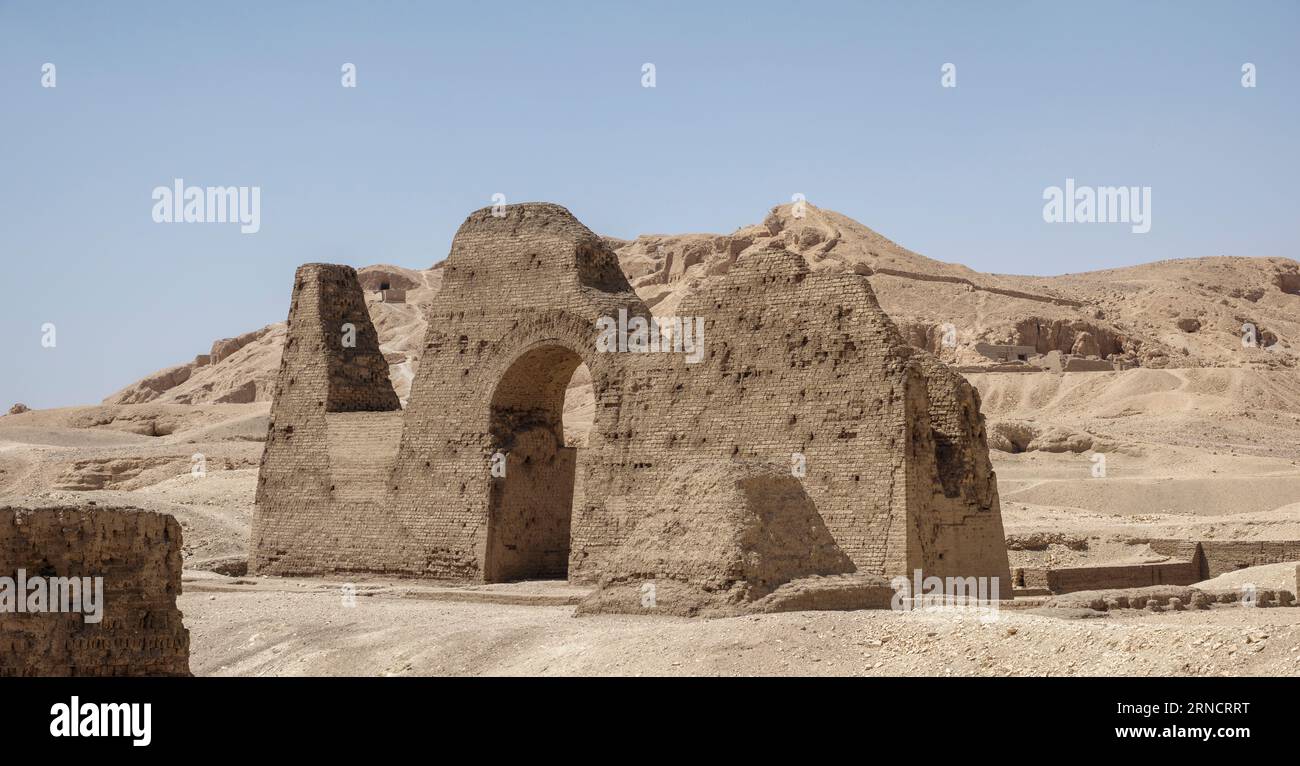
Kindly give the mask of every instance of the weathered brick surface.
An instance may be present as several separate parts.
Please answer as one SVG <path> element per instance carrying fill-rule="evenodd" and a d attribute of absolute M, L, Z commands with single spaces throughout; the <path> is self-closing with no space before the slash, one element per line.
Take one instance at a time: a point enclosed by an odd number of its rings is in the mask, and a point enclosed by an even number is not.
<path fill-rule="evenodd" d="M 1054 568 L 1031 567 L 1017 568 L 1015 574 L 1017 587 L 1032 589 L 1046 589 L 1055 595 L 1083 591 L 1146 587 L 1160 585 L 1187 586 L 1202 580 L 1198 563 L 1193 561 L 1178 561 L 1145 564 Z"/>
<path fill-rule="evenodd" d="M 810 273 L 802 258 L 782 250 L 749 252 L 716 284 L 683 302 L 678 314 L 705 319 L 704 359 L 692 365 L 679 353 L 597 353 L 598 318 L 651 315 L 624 278 L 613 251 L 562 207 L 530 203 L 509 207 L 501 218 L 484 209 L 470 216 L 455 237 L 395 449 L 393 443 L 388 380 L 370 376 L 366 385 L 335 386 L 333 376 L 370 367 L 330 355 L 325 339 L 351 302 L 319 296 L 352 296 L 350 268 L 315 265 L 300 268 L 259 486 L 253 564 L 261 572 L 294 573 L 362 570 L 480 581 L 561 575 L 561 560 L 571 581 L 594 582 L 625 564 L 638 523 L 661 509 L 660 493 L 683 464 L 724 472 L 738 460 L 789 469 L 795 452 L 803 456 L 807 475 L 794 476 L 842 556 L 860 573 L 1008 576 L 1001 521 L 977 397 L 966 381 L 906 344 L 862 276 Z M 564 445 L 560 419 L 566 383 L 582 362 L 591 374 L 596 410 L 587 448 L 575 451 Z M 684 499 L 683 510 L 709 503 L 744 504 L 733 492 Z M 349 391 L 348 421 L 333 415 L 338 390 Z M 508 457 L 506 478 L 493 477 L 489 470 L 495 452 Z M 379 456 L 363 459 L 339 454 L 350 443 Z M 373 331 L 363 311 L 353 317 L 367 338 Z"/>
<path fill-rule="evenodd" d="M 298 268 L 292 295 L 288 332 L 272 405 L 269 429 L 259 475 L 253 533 L 256 566 L 265 571 L 406 571 L 387 564 L 398 550 L 406 550 L 407 539 L 384 496 L 394 448 L 380 446 L 383 439 L 397 439 L 401 414 L 354 269 L 344 266 L 308 264 Z M 344 346 L 345 323 L 355 328 L 355 346 Z M 373 475 L 366 481 L 359 476 L 367 470 Z M 346 456 L 350 441 L 355 457 Z"/>
<path fill-rule="evenodd" d="M 0 576 L 15 578 L 21 568 L 28 577 L 103 577 L 102 621 L 85 623 L 82 613 L 53 612 L 23 613 L 0 611 L 0 676 L 103 676 L 188 675 L 189 635 L 175 601 L 181 590 L 181 528 L 172 516 L 134 509 L 84 506 L 39 508 L 0 508 Z"/>
<path fill-rule="evenodd" d="M 1300 560 L 1300 540 L 1213 540 L 1193 541 L 1156 539 L 1149 542 L 1152 549 L 1165 555 L 1189 559 L 1195 557 L 1198 561 L 1200 579 L 1208 579 L 1243 568 Z"/>
<path fill-rule="evenodd" d="M 1189 585 L 1244 568 L 1300 560 L 1300 540 L 1217 540 L 1153 539 L 1147 541 L 1152 550 L 1174 559 L 1166 562 L 1123 565 L 1056 568 L 1036 567 L 1018 567 L 1015 571 L 1016 588 L 1042 589 L 1061 594 L 1082 591 L 1162 585 Z"/>
<path fill-rule="evenodd" d="M 660 485 L 654 499 L 640 507 L 628 537 L 588 571 L 598 571 L 598 590 L 582 603 L 580 612 L 653 612 L 686 616 L 732 614 L 798 578 L 851 573 L 856 568 L 836 543 L 800 480 L 791 475 L 790 467 L 752 460 L 679 461 Z"/>
<path fill-rule="evenodd" d="M 980 411 L 980 395 L 967 380 L 926 351 L 915 350 L 913 354 L 926 380 L 931 436 L 938 482 L 922 480 L 918 482 L 922 495 L 929 488 L 929 498 L 918 498 L 917 504 L 930 510 L 919 514 L 922 533 L 919 540 L 925 569 L 941 575 L 999 577 L 1003 583 L 1010 583 L 996 479 L 989 456 L 984 418 Z"/>

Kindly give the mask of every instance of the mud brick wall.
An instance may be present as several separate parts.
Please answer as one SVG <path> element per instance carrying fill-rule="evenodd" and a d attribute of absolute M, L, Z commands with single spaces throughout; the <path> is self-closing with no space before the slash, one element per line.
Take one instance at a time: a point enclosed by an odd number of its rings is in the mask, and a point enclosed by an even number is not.
<path fill-rule="evenodd" d="M 253 518 L 251 568 L 262 572 L 385 571 L 402 569 L 391 562 L 394 551 L 407 551 L 407 536 L 386 501 L 387 478 L 395 452 L 402 416 L 354 268 L 310 263 L 296 270 L 286 340 L 277 379 L 257 488 L 258 513 Z M 344 323 L 355 327 L 355 346 L 344 346 Z"/>
<path fill-rule="evenodd" d="M 598 412 L 616 405 L 623 354 L 596 354 L 597 319 L 624 311 L 633 316 L 651 316 L 625 279 L 613 251 L 562 207 L 544 204 L 509 206 L 500 218 L 486 208 L 469 216 L 454 238 L 409 400 L 405 425 L 391 484 L 391 502 L 422 548 L 416 563 L 420 571 L 437 576 L 493 581 L 528 575 L 524 567 L 549 561 L 551 555 L 529 556 L 518 548 L 521 530 L 530 521 L 552 529 L 571 522 L 572 550 L 564 551 L 566 562 L 581 545 L 580 520 L 565 481 L 576 473 L 571 492 L 580 495 L 585 482 L 583 467 L 593 450 L 581 450 L 571 464 L 557 453 L 564 444 L 561 416 L 565 388 L 574 371 L 585 361 L 591 374 Z M 505 478 L 489 474 L 493 454 L 509 454 Z M 550 483 L 558 489 L 516 503 L 529 489 Z M 533 452 L 529 469 L 519 471 L 518 460 Z M 553 570 L 547 565 L 531 574 L 545 577 Z"/>
<path fill-rule="evenodd" d="M 862 276 L 811 273 L 802 258 L 780 249 L 748 252 L 720 282 L 683 303 L 679 315 L 705 321 L 704 359 L 689 365 L 681 353 L 597 353 L 601 317 L 650 317 L 606 244 L 562 207 L 529 203 L 470 215 L 453 241 L 398 438 L 392 425 L 380 426 L 392 390 L 385 377 L 364 374 L 371 362 L 336 363 L 329 337 L 343 313 L 358 305 L 355 273 L 345 267 L 310 265 L 299 270 L 259 485 L 253 540 L 255 570 L 276 573 L 372 571 L 480 581 L 555 574 L 562 528 L 568 524 L 567 577 L 592 583 L 660 500 L 658 494 L 678 466 L 689 463 L 705 471 L 740 459 L 789 468 L 794 452 L 804 456 L 808 473 L 797 478 L 837 545 L 857 569 L 869 573 L 1008 576 L 1000 513 L 976 394 L 964 380 L 907 346 Z M 587 448 L 568 460 L 560 421 L 564 389 L 575 368 L 587 364 L 597 406 Z M 339 452 L 348 443 L 369 444 L 370 462 Z M 506 477 L 490 475 L 495 454 L 508 455 Z M 353 319 L 366 338 L 373 330 L 363 312 Z M 360 404 L 336 410 L 338 390 Z"/>
<path fill-rule="evenodd" d="M 1000 577 L 1004 589 L 1011 586 L 996 478 L 989 455 L 985 422 L 978 392 L 965 378 L 925 351 L 912 352 L 926 381 L 932 449 L 939 482 L 929 481 L 930 496 L 919 498 L 916 502 L 930 511 L 920 513 L 922 533 L 919 541 L 928 573 L 938 575 Z"/>
<path fill-rule="evenodd" d="M 1300 560 L 1300 540 L 1225 541 L 1209 540 L 1194 542 L 1179 540 L 1152 540 L 1149 547 L 1165 555 L 1176 556 L 1190 546 L 1195 546 L 1203 561 L 1200 579 L 1209 579 L 1225 573 L 1249 567 Z"/>
<path fill-rule="evenodd" d="M 678 462 L 659 489 L 656 501 L 641 510 L 628 538 L 600 561 L 599 589 L 580 606 L 583 613 L 608 612 L 645 613 L 644 588 L 653 587 L 656 613 L 688 616 L 725 613 L 763 598 L 787 583 L 802 578 L 854 572 L 855 567 L 834 540 L 799 479 L 792 476 L 788 465 L 749 460 L 707 460 Z"/>
<path fill-rule="evenodd" d="M 512 508 L 514 512 L 499 514 L 486 556 L 488 570 L 501 580 L 526 579 L 564 579 L 567 575 L 571 535 L 571 512 L 577 450 L 559 445 L 548 431 L 534 429 L 523 434 L 508 452 L 506 477 L 494 480 L 489 507 Z"/>
<path fill-rule="evenodd" d="M 575 508 L 575 537 L 592 561 L 575 560 L 578 575 L 589 578 L 600 573 L 603 549 L 621 543 L 638 518 L 655 510 L 658 489 L 681 462 L 749 460 L 790 467 L 798 453 L 806 473 L 800 479 L 834 540 L 855 566 L 871 572 L 909 571 L 908 542 L 918 535 L 907 515 L 909 421 L 924 417 L 927 405 L 923 381 L 897 331 L 876 305 L 867 280 L 853 275 L 811 275 L 802 257 L 779 249 L 745 254 L 719 283 L 681 303 L 680 316 L 705 320 L 704 359 L 691 365 L 681 354 L 623 354 L 625 373 L 618 407 L 598 411 L 588 451 L 603 450 L 604 459 L 590 463 L 585 503 Z"/>
<path fill-rule="evenodd" d="M 24 569 L 27 577 L 103 577 L 102 621 L 85 623 L 82 613 L 0 613 L 0 676 L 188 676 L 189 635 L 175 601 L 181 590 L 181 528 L 172 516 L 129 508 L 70 507 L 0 508 L 0 576 L 16 578 L 18 569 Z"/>
<path fill-rule="evenodd" d="M 401 409 L 400 402 L 391 385 L 388 365 L 379 348 L 378 334 L 372 323 L 356 273 L 349 267 L 325 267 L 315 272 L 313 281 L 319 306 L 316 312 L 322 327 L 322 341 L 328 388 L 326 412 L 391 411 Z"/>
<path fill-rule="evenodd" d="M 1300 560 L 1300 541 L 1201 541 L 1200 545 L 1205 561 L 1205 574 L 1207 579 L 1235 570 L 1254 566 Z"/>
<path fill-rule="evenodd" d="M 1182 561 L 1149 564 L 1062 568 L 1051 569 L 1034 567 L 1016 568 L 1015 579 L 1017 587 L 1033 589 L 1046 589 L 1055 594 L 1097 590 L 1146 587 L 1157 585 L 1190 585 L 1202 580 L 1199 561 Z"/>
<path fill-rule="evenodd" d="M 704 360 L 692 365 L 679 354 L 628 354 L 617 408 L 593 427 L 591 445 L 604 453 L 587 464 L 586 503 L 575 507 L 575 543 L 592 561 L 574 557 L 570 576 L 582 580 L 602 572 L 601 555 L 609 546 L 619 546 L 638 518 L 656 509 L 655 493 L 676 466 L 687 461 L 753 460 L 789 467 L 795 454 L 803 456 L 802 484 L 835 541 L 861 573 L 910 575 L 917 568 L 929 574 L 1009 577 L 993 475 L 982 438 L 982 423 L 956 423 L 965 413 L 955 385 L 960 378 L 936 379 L 932 396 L 916 354 L 878 304 L 867 280 L 857 275 L 812 273 L 802 257 L 779 248 L 745 253 L 722 280 L 682 302 L 680 315 L 705 319 Z M 944 496 L 939 464 L 966 461 L 974 470 L 978 450 L 983 450 L 983 470 L 953 482 L 953 498 Z M 931 410 L 952 413 L 947 436 L 936 431 L 929 416 Z M 974 534 L 965 528 L 966 517 L 992 521 Z M 977 417 L 978 404 L 968 397 L 966 407 Z M 941 455 L 938 437 L 944 435 L 947 452 Z"/>
<path fill-rule="evenodd" d="M 1300 541 L 1193 541 L 1178 539 L 1155 539 L 1147 542 L 1155 552 L 1182 560 L 1162 563 L 1121 566 L 1064 568 L 1055 569 L 1032 567 L 1017 568 L 1015 574 L 1017 587 L 1050 589 L 1053 593 L 1160 585 L 1189 585 L 1243 568 L 1300 560 Z"/>

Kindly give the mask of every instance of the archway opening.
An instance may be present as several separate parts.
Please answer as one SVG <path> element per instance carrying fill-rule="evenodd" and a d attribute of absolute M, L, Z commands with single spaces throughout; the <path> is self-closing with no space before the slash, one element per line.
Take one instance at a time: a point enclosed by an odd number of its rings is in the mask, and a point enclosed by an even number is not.
<path fill-rule="evenodd" d="M 567 579 L 577 458 L 577 449 L 565 436 L 566 395 L 582 362 L 577 353 L 561 345 L 543 345 L 527 351 L 513 363 L 499 381 L 491 399 L 490 425 L 493 453 L 485 573 L 486 581 L 497 582 L 538 579 Z"/>
<path fill-rule="evenodd" d="M 567 387 L 563 410 L 563 420 L 565 440 L 566 445 L 579 449 L 587 448 L 589 441 L 589 433 L 594 421 L 595 408 L 594 391 L 589 369 L 584 362 L 575 369 Z"/>

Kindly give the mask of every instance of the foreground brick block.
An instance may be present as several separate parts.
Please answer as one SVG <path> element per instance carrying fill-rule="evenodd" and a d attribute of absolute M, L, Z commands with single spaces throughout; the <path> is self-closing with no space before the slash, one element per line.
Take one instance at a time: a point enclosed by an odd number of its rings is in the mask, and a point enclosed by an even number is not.
<path fill-rule="evenodd" d="M 57 578 L 103 578 L 100 622 L 87 622 L 85 612 L 55 611 L 20 612 L 0 591 L 0 676 L 188 676 L 189 635 L 175 601 L 181 590 L 181 528 L 172 516 L 130 508 L 86 507 L 0 508 L 0 577 L 10 596 L 30 595 L 16 592 L 20 570 L 29 590 L 41 590 Z M 67 608 L 57 598 L 27 602 L 25 606 L 43 603 L 42 609 Z M 94 599 L 88 594 L 81 600 L 84 611 Z"/>

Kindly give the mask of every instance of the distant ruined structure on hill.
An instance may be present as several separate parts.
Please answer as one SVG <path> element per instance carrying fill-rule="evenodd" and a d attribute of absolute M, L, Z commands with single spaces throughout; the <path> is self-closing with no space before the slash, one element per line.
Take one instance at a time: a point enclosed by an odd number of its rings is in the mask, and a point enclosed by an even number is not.
<path fill-rule="evenodd" d="M 269 575 L 366 572 L 487 582 L 551 578 L 601 586 L 603 609 L 644 608 L 645 583 L 655 583 L 659 611 L 691 614 L 755 603 L 787 585 L 819 577 L 925 575 L 1000 578 L 1009 598 L 1010 580 L 998 497 L 976 391 L 963 379 L 925 351 L 910 347 L 877 302 L 868 280 L 856 274 L 810 272 L 803 258 L 775 245 L 743 254 L 729 273 L 681 303 L 678 315 L 703 319 L 703 352 L 696 364 L 683 353 L 602 352 L 598 324 L 622 313 L 631 327 L 652 316 L 629 284 L 609 246 L 560 206 L 534 203 L 472 213 L 455 236 L 405 411 L 395 395 L 355 270 L 346 266 L 307 264 L 297 272 L 257 493 L 251 567 Z M 584 362 L 591 373 L 596 409 L 587 447 L 578 450 L 564 442 L 562 408 L 569 377 Z"/>

